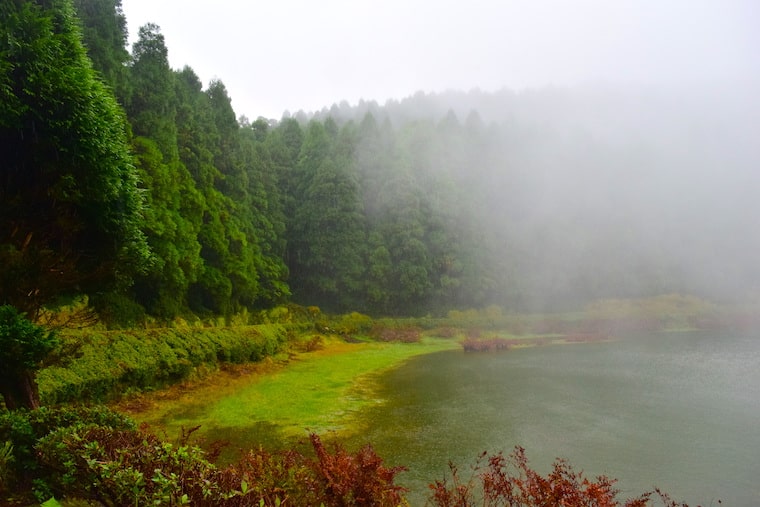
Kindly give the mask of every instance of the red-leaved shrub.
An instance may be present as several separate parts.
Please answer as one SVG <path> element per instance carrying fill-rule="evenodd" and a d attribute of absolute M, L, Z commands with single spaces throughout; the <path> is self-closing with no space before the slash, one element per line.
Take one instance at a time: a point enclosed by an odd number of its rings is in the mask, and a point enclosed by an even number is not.
<path fill-rule="evenodd" d="M 491 455 L 484 453 L 480 456 L 471 476 L 466 481 L 461 477 L 458 469 L 453 463 L 448 464 L 452 478 L 439 480 L 430 485 L 429 503 L 436 507 L 607 507 L 648 507 L 660 503 L 666 507 L 687 507 L 689 505 L 675 502 L 666 494 L 657 489 L 621 502 L 617 497 L 619 492 L 614 488 L 615 480 L 602 475 L 593 480 L 574 470 L 566 460 L 557 459 L 548 475 L 544 476 L 530 468 L 523 447 L 517 447 L 509 456 L 499 453 Z"/>

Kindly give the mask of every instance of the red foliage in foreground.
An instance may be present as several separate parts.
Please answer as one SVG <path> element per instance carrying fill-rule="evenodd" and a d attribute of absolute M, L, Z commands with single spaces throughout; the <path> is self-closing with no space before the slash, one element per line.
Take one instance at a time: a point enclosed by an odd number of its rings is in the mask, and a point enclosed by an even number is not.
<path fill-rule="evenodd" d="M 208 462 L 199 448 L 185 445 L 174 446 L 142 431 L 120 430 L 96 426 L 80 426 L 60 429 L 45 437 L 37 447 L 42 473 L 38 480 L 50 495 L 75 497 L 115 506 L 148 505 L 181 505 L 240 507 L 256 506 L 265 507 L 310 506 L 337 507 L 396 507 L 403 504 L 404 488 L 393 483 L 396 475 L 405 469 L 401 467 L 387 467 L 369 444 L 353 454 L 336 443 L 329 449 L 315 433 L 310 436 L 314 457 L 294 449 L 278 452 L 269 452 L 262 449 L 249 451 L 238 462 L 221 469 Z"/>
<path fill-rule="evenodd" d="M 551 472 L 545 477 L 530 468 L 523 447 L 517 447 L 507 458 L 501 453 L 489 456 L 485 452 L 481 455 L 471 477 L 464 483 L 457 467 L 450 462 L 451 480 L 444 479 L 430 484 L 431 494 L 429 499 L 434 507 L 472 507 L 479 505 L 491 507 L 648 507 L 658 501 L 666 507 L 688 507 L 687 504 L 674 502 L 668 495 L 658 490 L 647 492 L 638 497 L 621 502 L 617 497 L 618 492 L 614 487 L 615 480 L 602 475 L 593 480 L 584 477 L 582 472 L 575 472 L 565 460 L 559 459 L 555 461 Z"/>

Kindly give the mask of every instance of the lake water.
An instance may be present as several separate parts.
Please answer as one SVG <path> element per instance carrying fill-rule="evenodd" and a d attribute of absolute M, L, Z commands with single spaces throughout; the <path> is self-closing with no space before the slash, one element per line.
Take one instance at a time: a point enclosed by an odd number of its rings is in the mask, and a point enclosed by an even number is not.
<path fill-rule="evenodd" d="M 368 429 L 361 438 L 371 443 L 388 464 L 403 464 L 411 470 L 399 476 L 399 482 L 412 490 L 408 496 L 413 506 L 424 505 L 428 483 L 443 477 L 450 459 L 465 472 L 481 452 L 510 451 L 518 444 L 524 447 L 531 465 L 545 474 L 556 456 L 565 458 L 588 476 L 604 474 L 617 479 L 622 498 L 628 498 L 658 486 L 678 501 L 706 505 L 741 506 L 760 505 L 760 333 L 726 334 L 699 332 L 629 337 L 617 342 L 522 349 L 496 353 L 469 353 L 450 351 L 418 357 L 379 378 L 383 403 L 360 414 Z"/>

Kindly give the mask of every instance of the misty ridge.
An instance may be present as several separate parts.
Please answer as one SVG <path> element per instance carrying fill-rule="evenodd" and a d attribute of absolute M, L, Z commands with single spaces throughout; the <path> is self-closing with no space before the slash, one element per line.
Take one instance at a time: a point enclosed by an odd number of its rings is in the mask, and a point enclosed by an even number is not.
<path fill-rule="evenodd" d="M 447 236 L 459 242 L 456 269 L 479 277 L 480 292 L 460 293 L 455 305 L 497 304 L 521 310 L 539 311 L 579 308 L 593 299 L 639 297 L 671 293 L 691 294 L 721 302 L 756 300 L 760 286 L 758 214 L 760 183 L 760 103 L 749 88 L 725 87 L 666 90 L 633 86 L 589 85 L 570 88 L 548 88 L 523 91 L 421 93 L 382 105 L 363 101 L 353 107 L 344 102 L 310 115 L 300 112 L 294 117 L 300 121 L 334 121 L 340 126 L 356 124 L 360 140 L 354 153 L 364 209 L 370 222 L 387 220 L 389 215 L 418 212 L 423 209 L 437 217 Z"/>

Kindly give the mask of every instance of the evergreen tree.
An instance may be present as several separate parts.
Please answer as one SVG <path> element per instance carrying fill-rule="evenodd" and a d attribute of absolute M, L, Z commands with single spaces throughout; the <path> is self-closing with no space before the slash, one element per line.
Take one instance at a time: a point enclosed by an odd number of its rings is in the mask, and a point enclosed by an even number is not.
<path fill-rule="evenodd" d="M 0 309 L 0 390 L 6 409 L 15 410 L 20 408 L 35 409 L 40 407 L 39 394 L 36 381 L 36 373 L 42 362 L 57 346 L 58 341 L 54 333 L 47 331 L 42 327 L 34 324 L 10 305 L 2 305 Z"/>
<path fill-rule="evenodd" d="M 247 172 L 248 190 L 248 205 L 251 210 L 252 223 L 260 254 L 256 260 L 256 269 L 259 276 L 260 290 L 257 306 L 283 302 L 290 292 L 287 282 L 288 271 L 284 261 L 286 224 L 279 185 L 279 176 L 267 141 L 270 136 L 268 123 L 260 117 L 248 128 L 241 128 L 241 152 L 242 162 Z"/>
<path fill-rule="evenodd" d="M 127 21 L 122 9 L 121 0 L 73 0 L 78 16 L 82 22 L 83 41 L 94 67 L 100 74 L 105 82 L 113 89 L 118 99 L 123 103 L 127 95 L 128 67 L 130 55 L 127 49 L 128 34 Z"/>
<path fill-rule="evenodd" d="M 230 243 L 229 230 L 225 223 L 229 218 L 230 201 L 222 192 L 224 176 L 216 165 L 219 152 L 220 138 L 211 101 L 208 94 L 203 91 L 201 82 L 194 72 L 187 67 L 177 74 L 177 112 L 178 148 L 180 160 L 188 169 L 200 198 L 201 207 L 191 215 L 196 229 L 202 263 L 196 278 L 188 290 L 188 304 L 191 310 L 198 314 L 228 314 L 232 312 L 232 282 L 225 272 L 225 263 L 229 261 Z"/>
<path fill-rule="evenodd" d="M 227 241 L 224 250 L 216 253 L 223 263 L 218 267 L 231 283 L 231 292 L 228 306 L 231 311 L 236 311 L 244 307 L 252 307 L 259 296 L 259 278 L 256 265 L 261 263 L 261 251 L 255 227 L 254 208 L 248 192 L 249 188 L 248 173 L 243 166 L 241 158 L 240 131 L 226 88 L 220 80 L 213 80 L 206 92 L 218 136 L 214 154 L 215 165 L 221 177 L 217 181 L 217 188 L 224 197 L 222 213 L 229 218 L 223 222 Z"/>
<path fill-rule="evenodd" d="M 132 292 L 136 301 L 144 307 L 149 314 L 165 319 L 170 319 L 186 310 L 188 289 L 199 277 L 203 267 L 198 236 L 204 203 L 187 168 L 179 158 L 177 123 L 177 85 L 175 75 L 168 63 L 168 51 L 157 25 L 147 25 L 141 28 L 138 41 L 134 45 L 134 63 L 130 70 L 132 96 L 129 109 L 134 130 L 137 135 L 133 142 L 137 165 L 148 204 L 144 229 L 150 245 L 156 256 L 156 262 L 151 270 L 137 280 Z"/>
<path fill-rule="evenodd" d="M 177 149 L 176 106 L 174 84 L 174 74 L 169 66 L 167 49 L 164 36 L 157 25 L 149 23 L 139 28 L 138 39 L 134 44 L 132 51 L 132 64 L 129 77 L 130 85 L 130 94 L 126 101 L 125 108 L 135 135 L 150 138 L 157 144 L 166 162 L 171 163 L 178 159 Z"/>
<path fill-rule="evenodd" d="M 305 192 L 303 201 L 296 216 L 297 229 L 300 235 L 299 242 L 306 249 L 298 255 L 301 262 L 292 268 L 299 274 L 297 300 L 305 304 L 316 304 L 332 311 L 349 311 L 361 307 L 362 277 L 365 269 L 363 248 L 365 243 L 364 222 L 358 195 L 358 188 L 348 166 L 341 166 L 335 161 L 329 158 L 322 162 Z"/>
<path fill-rule="evenodd" d="M 191 283 L 196 281 L 203 265 L 200 255 L 200 245 L 197 239 L 198 231 L 197 218 L 203 205 L 203 200 L 187 170 L 179 161 L 169 164 L 163 162 L 163 155 L 153 141 L 144 137 L 138 137 L 133 140 L 136 162 L 142 183 L 145 187 L 146 205 L 144 229 L 156 260 L 149 271 L 136 279 L 132 292 L 136 300 L 150 314 L 167 320 L 183 313 L 187 308 L 187 292 Z"/>
<path fill-rule="evenodd" d="M 137 177 L 129 154 L 125 119 L 112 94 L 97 77 L 85 53 L 72 4 L 67 0 L 54 0 L 49 2 L 17 1 L 0 3 L 0 114 L 0 262 L 3 266 L 0 276 L 0 392 L 8 409 L 39 407 L 35 370 L 56 345 L 55 336 L 32 323 L 41 308 L 65 296 L 101 293 L 113 287 L 126 285 L 149 259 L 149 249 L 140 230 L 143 203 L 137 188 Z"/>
<path fill-rule="evenodd" d="M 73 7 L 69 0 L 13 1 L 0 4 L 0 148 L 1 171 L 0 196 L 0 303 L 9 303 L 32 318 L 40 308 L 63 295 L 101 292 L 118 283 L 127 284 L 132 274 L 142 268 L 149 258 L 147 245 L 140 229 L 143 203 L 137 188 L 137 178 L 128 149 L 126 121 L 112 94 L 96 76 L 85 53 Z"/>

